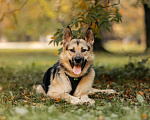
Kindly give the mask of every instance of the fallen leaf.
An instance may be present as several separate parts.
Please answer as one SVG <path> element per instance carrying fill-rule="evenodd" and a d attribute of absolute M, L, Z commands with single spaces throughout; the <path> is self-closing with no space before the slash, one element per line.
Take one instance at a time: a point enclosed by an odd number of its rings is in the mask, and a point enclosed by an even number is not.
<path fill-rule="evenodd" d="M 146 120 L 147 118 L 148 120 L 148 115 L 144 113 L 141 115 L 141 118 Z"/>
<path fill-rule="evenodd" d="M 99 120 L 103 120 L 103 116 L 101 114 L 98 118 Z"/>
<path fill-rule="evenodd" d="M 57 98 L 55 102 L 60 102 L 60 98 Z"/>
<path fill-rule="evenodd" d="M 43 101 L 47 100 L 45 98 L 41 98 L 42 102 Z"/>
<path fill-rule="evenodd" d="M 141 94 L 139 95 L 143 96 L 143 92 L 141 91 L 139 91 L 138 94 Z"/>
<path fill-rule="evenodd" d="M 6 118 L 6 116 L 1 116 L 0 118 L 1 120 L 5 120 Z"/>

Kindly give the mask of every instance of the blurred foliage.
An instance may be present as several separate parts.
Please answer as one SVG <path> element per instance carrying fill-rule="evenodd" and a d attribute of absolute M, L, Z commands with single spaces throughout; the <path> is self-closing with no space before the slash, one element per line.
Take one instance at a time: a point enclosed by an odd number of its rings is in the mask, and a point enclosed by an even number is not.
<path fill-rule="evenodd" d="M 0 0 L 0 36 L 2 35 L 6 35 L 9 40 L 12 41 L 23 41 L 27 40 L 29 41 L 34 40 L 38 40 L 41 34 L 41 36 L 45 36 L 49 34 L 52 34 L 55 30 L 56 32 L 56 28 L 61 27 L 61 23 L 65 21 L 66 23 L 69 17 L 68 17 L 70 14 L 70 12 L 73 7 L 72 6 L 72 2 L 68 0 L 62 0 L 64 1 L 58 0 L 31 0 L 33 1 L 29 0 Z M 70 6 L 67 5 L 70 4 Z"/>
<path fill-rule="evenodd" d="M 95 35 L 95 37 L 101 38 L 100 31 L 100 29 L 105 30 L 110 32 L 111 23 L 116 22 L 118 22 L 117 23 L 121 21 L 121 17 L 122 17 L 119 12 L 117 7 L 114 6 L 117 5 L 121 2 L 119 1 L 118 0 L 118 4 L 111 3 L 108 1 L 98 0 L 92 1 L 94 0 L 86 0 L 78 1 L 80 0 L 75 0 L 74 3 L 79 10 L 78 11 L 72 18 L 70 22 L 66 24 L 63 25 L 62 29 L 58 29 L 57 31 L 52 38 L 53 40 L 50 41 L 50 43 L 54 42 L 57 46 L 62 39 L 63 34 L 63 30 L 68 26 L 72 27 L 73 29 L 72 31 L 75 38 L 83 38 L 84 36 L 83 30 L 84 32 L 86 28 L 90 26 L 92 28 Z"/>
<path fill-rule="evenodd" d="M 134 7 L 132 6 L 136 4 L 137 0 L 128 1 L 126 0 L 121 0 L 121 2 L 119 6 L 118 6 L 120 13 L 122 16 L 122 20 L 123 22 L 119 24 L 114 24 L 113 27 L 114 32 L 120 37 L 123 38 L 127 37 L 132 40 L 134 39 L 138 39 L 140 38 L 141 40 L 144 35 L 145 33 L 144 27 L 145 23 L 144 18 L 144 11 L 143 6 L 140 2 L 138 5 L 138 7 Z"/>
<path fill-rule="evenodd" d="M 73 29 L 73 34 L 79 38 L 83 36 L 82 32 L 80 32 L 90 25 L 96 34 L 96 37 L 100 37 L 99 29 L 110 31 L 113 22 L 113 28 L 117 34 L 122 37 L 126 36 L 130 36 L 139 37 L 141 32 L 144 31 L 143 23 L 140 22 L 144 14 L 141 5 L 144 3 L 150 4 L 148 0 L 144 1 L 145 0 L 133 0 L 129 1 L 123 0 L 120 1 L 118 0 L 113 1 L 107 0 L 53 0 L 14 0 L 0 0 L 0 37 L 5 36 L 7 37 L 9 41 L 30 41 L 35 40 L 33 41 L 39 40 L 40 36 L 45 36 L 49 34 L 53 34 L 58 28 L 63 28 L 58 30 L 52 39 L 56 41 L 55 44 L 57 44 L 62 36 L 63 29 L 69 24 Z M 123 24 L 114 24 L 121 21 L 121 14 L 123 17 Z M 130 5 L 136 7 L 135 11 Z M 139 7 L 141 8 L 136 8 Z M 119 13 L 118 11 L 119 8 Z"/>
<path fill-rule="evenodd" d="M 143 4 L 147 4 L 150 5 L 150 1 L 146 0 L 133 0 L 129 1 L 125 0 L 121 0 L 121 2 L 119 6 L 118 6 L 120 14 L 122 15 L 122 20 L 123 22 L 119 24 L 114 24 L 113 27 L 114 32 L 120 37 L 123 38 L 127 37 L 131 40 L 137 40 L 139 39 L 143 41 L 145 40 L 145 25 L 146 27 L 144 19 L 145 12 L 144 14 L 144 8 Z"/>
<path fill-rule="evenodd" d="M 146 57 L 148 58 L 143 59 L 140 61 L 136 62 L 130 61 L 125 65 L 122 67 L 115 68 L 110 71 L 108 71 L 103 67 L 102 66 L 98 67 L 95 68 L 96 74 L 96 79 L 99 79 L 103 81 L 104 80 L 109 80 L 107 81 L 111 80 L 116 81 L 121 78 L 124 78 L 125 81 L 121 81 L 119 82 L 124 82 L 124 84 L 126 80 L 130 80 L 134 78 L 134 80 L 139 80 L 150 83 L 150 73 L 149 75 L 150 71 L 150 68 L 148 67 L 149 65 L 149 59 L 150 57 Z"/>
<path fill-rule="evenodd" d="M 102 28 L 109 31 L 110 29 L 111 24 L 110 23 L 114 21 L 118 22 L 122 19 L 118 11 L 118 9 L 113 6 L 109 7 L 110 3 L 106 2 L 108 1 L 101 0 L 96 3 L 92 0 L 81 0 L 83 1 L 77 0 L 72 1 L 68 0 L 31 0 L 33 1 L 27 0 L 0 0 L 0 36 L 5 35 L 11 41 L 25 41 L 38 40 L 40 36 L 45 36 L 49 34 L 53 34 L 54 31 L 56 31 L 56 28 L 61 28 L 63 23 L 63 27 L 64 29 L 66 25 L 74 26 L 79 30 L 74 30 L 75 35 L 80 37 L 82 28 L 83 28 L 87 25 L 92 25 L 93 30 L 98 33 L 97 36 L 100 36 L 99 32 L 99 28 Z M 61 34 L 63 30 L 62 29 L 57 31 L 58 32 L 54 35 L 58 37 L 57 38 L 56 41 L 60 40 L 61 36 Z"/>

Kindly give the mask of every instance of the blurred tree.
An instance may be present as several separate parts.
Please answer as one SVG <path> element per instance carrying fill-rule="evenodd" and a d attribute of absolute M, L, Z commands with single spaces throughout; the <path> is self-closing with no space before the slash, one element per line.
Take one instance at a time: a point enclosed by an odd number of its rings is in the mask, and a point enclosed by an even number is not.
<path fill-rule="evenodd" d="M 102 45 L 102 39 L 100 31 L 103 30 L 109 31 L 110 32 L 111 23 L 116 22 L 120 22 L 121 20 L 121 14 L 120 16 L 118 9 L 114 6 L 120 4 L 120 0 L 118 0 L 118 2 L 117 4 L 112 1 L 110 3 L 109 0 L 74 0 L 74 4 L 76 9 L 78 9 L 78 12 L 73 16 L 71 21 L 69 23 L 65 24 L 64 24 L 62 29 L 58 29 L 53 38 L 55 39 L 50 42 L 50 43 L 54 42 L 53 43 L 58 45 L 59 43 L 62 39 L 63 31 L 67 26 L 71 26 L 73 30 L 72 33 L 73 31 L 74 38 L 82 38 L 84 37 L 83 30 L 84 32 L 86 28 L 90 26 L 92 28 L 95 35 L 95 39 L 94 48 L 96 50 L 105 50 Z"/>
<path fill-rule="evenodd" d="M 130 38 L 128 39 L 133 40 L 135 41 L 139 39 L 143 40 L 142 41 L 143 44 L 144 42 L 144 37 L 143 37 L 145 33 L 144 30 L 144 10 L 142 4 L 137 7 L 132 7 L 134 2 L 134 1 L 138 1 L 137 0 L 133 0 L 129 1 L 125 0 L 121 0 L 121 2 L 119 6 L 117 7 L 119 7 L 119 11 L 122 16 L 122 21 L 124 21 L 119 24 L 115 23 L 114 23 L 112 27 L 113 27 L 114 33 L 112 33 L 119 37 L 124 39 L 125 38 Z"/>
<path fill-rule="evenodd" d="M 58 0 L 10 0 L 0 0 L 0 35 L 6 35 L 9 41 L 34 41 L 39 40 L 40 35 L 41 36 L 45 36 L 49 34 L 53 34 L 56 29 L 57 28 L 62 26 L 61 23 L 69 22 L 68 21 L 70 12 L 72 8 L 72 1 L 68 0 L 62 0 L 64 1 Z M 67 5 L 70 4 L 70 6 Z"/>
<path fill-rule="evenodd" d="M 83 36 L 82 31 L 84 31 L 89 25 L 92 28 L 95 34 L 95 41 L 94 48 L 97 50 L 104 50 L 102 44 L 102 38 L 100 32 L 102 30 L 110 31 L 111 23 L 113 22 L 117 22 L 121 21 L 121 16 L 118 11 L 118 9 L 114 6 L 119 4 L 121 0 L 118 0 L 118 2 L 116 5 L 113 1 L 109 2 L 109 0 L 71 0 L 73 1 L 67 0 L 31 0 L 33 1 L 27 0 L 0 0 L 0 24 L 1 34 L 3 34 L 7 35 L 8 39 L 11 41 L 25 41 L 38 40 L 41 35 L 45 36 L 46 35 L 52 33 L 57 29 L 55 28 L 61 27 L 61 22 L 64 26 L 56 32 L 53 38 L 55 37 L 55 42 L 53 39 L 54 44 L 57 44 L 61 41 L 62 37 L 63 29 L 68 25 L 72 26 L 74 35 L 78 38 L 82 38 Z"/>
<path fill-rule="evenodd" d="M 147 4 L 145 3 L 144 3 L 145 17 L 145 22 L 146 36 L 146 45 L 147 49 L 146 50 L 150 49 L 150 6 L 149 7 L 147 2 Z M 150 0 L 149 3 L 150 4 Z"/>
<path fill-rule="evenodd" d="M 146 50 L 149 50 L 150 48 L 150 0 L 137 0 L 134 4 L 135 8 L 136 7 L 141 4 L 144 6 L 145 16 L 145 25 L 146 39 Z"/>

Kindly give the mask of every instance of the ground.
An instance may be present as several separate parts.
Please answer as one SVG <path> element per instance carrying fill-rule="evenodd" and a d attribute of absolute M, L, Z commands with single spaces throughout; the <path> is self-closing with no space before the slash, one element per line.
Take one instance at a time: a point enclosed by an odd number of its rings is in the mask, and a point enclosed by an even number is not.
<path fill-rule="evenodd" d="M 94 107 L 86 104 L 82 105 L 72 105 L 66 102 L 59 99 L 53 100 L 47 98 L 42 95 L 36 94 L 33 88 L 38 83 L 42 82 L 42 78 L 45 71 L 52 65 L 56 62 L 58 58 L 58 54 L 57 50 L 52 50 L 48 49 L 42 50 L 22 50 L 18 50 L 0 50 L 0 119 L 5 120 L 5 119 L 12 120 L 45 119 L 58 119 L 65 120 L 70 119 L 75 120 L 79 119 L 84 120 L 112 120 L 110 119 L 118 120 L 116 119 L 125 120 L 146 120 L 150 119 L 150 68 L 148 67 L 150 63 L 149 54 L 133 54 L 135 55 L 127 54 L 126 55 L 120 54 L 116 54 L 102 53 L 96 52 L 95 55 L 94 67 L 96 71 L 96 75 L 94 85 L 94 87 L 101 89 L 111 88 L 117 91 L 117 93 L 109 95 L 103 94 L 91 94 L 90 97 L 96 100 Z"/>

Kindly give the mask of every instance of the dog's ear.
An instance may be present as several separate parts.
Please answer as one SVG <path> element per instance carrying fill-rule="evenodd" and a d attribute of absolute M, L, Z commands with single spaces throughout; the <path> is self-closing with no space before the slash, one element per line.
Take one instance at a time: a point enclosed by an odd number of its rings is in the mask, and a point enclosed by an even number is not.
<path fill-rule="evenodd" d="M 64 45 L 68 42 L 73 38 L 72 32 L 69 26 L 65 28 L 67 29 L 64 30 L 64 32 L 62 40 L 63 38 L 62 42 L 63 46 Z"/>
<path fill-rule="evenodd" d="M 84 38 L 84 39 L 92 45 L 94 44 L 94 37 L 92 29 L 89 27 L 86 32 Z"/>

